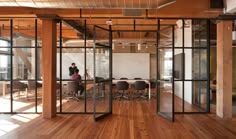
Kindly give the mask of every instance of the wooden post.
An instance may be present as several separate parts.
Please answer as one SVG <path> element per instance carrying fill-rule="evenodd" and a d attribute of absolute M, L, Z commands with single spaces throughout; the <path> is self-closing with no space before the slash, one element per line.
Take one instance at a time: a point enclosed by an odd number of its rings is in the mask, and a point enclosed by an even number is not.
<path fill-rule="evenodd" d="M 56 21 L 52 19 L 43 19 L 42 22 L 42 62 L 43 86 L 43 118 L 51 118 L 56 116 L 56 54 L 57 50 L 56 45 Z"/>
<path fill-rule="evenodd" d="M 224 20 L 217 23 L 217 90 L 216 94 L 217 92 L 216 98 L 217 96 L 216 112 L 217 116 L 221 117 L 222 118 L 232 118 L 232 21 L 228 21 Z"/>

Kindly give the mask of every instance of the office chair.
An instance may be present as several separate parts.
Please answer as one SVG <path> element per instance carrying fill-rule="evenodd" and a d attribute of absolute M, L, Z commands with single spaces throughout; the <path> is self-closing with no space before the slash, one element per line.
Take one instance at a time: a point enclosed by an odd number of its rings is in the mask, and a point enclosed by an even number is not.
<path fill-rule="evenodd" d="M 29 93 L 33 95 L 35 94 L 35 91 L 34 93 L 35 89 L 42 88 L 42 84 L 37 82 L 33 80 L 29 80 L 28 83 L 28 92 L 26 97 L 29 99 Z M 37 97 L 40 98 L 42 97 Z M 42 92 L 42 90 L 40 91 Z M 42 93 L 40 94 L 42 95 Z"/>
<path fill-rule="evenodd" d="M 137 98 L 143 98 L 148 99 L 148 95 L 146 91 L 145 93 L 145 91 L 147 85 L 145 81 L 136 81 L 134 85 L 135 89 L 136 90 L 138 95 Z M 141 91 L 144 91 L 144 92 L 140 94 L 139 92 Z"/>
<path fill-rule="evenodd" d="M 118 92 L 120 95 L 115 98 L 119 98 L 120 101 L 121 99 L 122 98 L 129 99 L 129 97 L 127 96 L 125 96 L 125 90 L 128 90 L 129 86 L 128 82 L 124 81 L 118 81 L 116 85 L 117 89 L 118 89 Z M 121 93 L 119 91 L 123 91 Z"/>
<path fill-rule="evenodd" d="M 71 99 L 74 99 L 78 101 L 81 99 L 78 98 L 78 94 L 79 88 L 78 83 L 75 81 L 70 81 L 68 82 L 67 83 L 67 97 L 66 98 L 68 102 L 70 98 Z"/>
<path fill-rule="evenodd" d="M 18 96 L 22 95 L 21 94 L 21 91 L 28 91 L 26 90 L 28 86 L 26 85 L 28 84 L 25 84 L 19 81 L 13 81 L 13 92 L 18 92 Z"/>

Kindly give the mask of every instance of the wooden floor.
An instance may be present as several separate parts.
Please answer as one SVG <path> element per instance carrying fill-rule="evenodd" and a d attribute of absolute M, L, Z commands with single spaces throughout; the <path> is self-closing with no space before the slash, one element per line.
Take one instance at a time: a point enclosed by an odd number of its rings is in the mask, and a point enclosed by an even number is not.
<path fill-rule="evenodd" d="M 106 139 L 137 139 L 141 138 L 148 139 L 157 139 L 164 138 L 162 139 L 181 138 L 190 139 L 194 138 L 199 139 L 215 138 L 224 139 L 228 138 L 231 139 L 236 139 L 236 118 L 229 120 L 224 120 L 216 117 L 214 113 L 208 114 L 176 115 L 175 117 L 176 121 L 173 123 L 155 114 L 156 103 L 154 99 L 150 101 L 114 101 L 113 106 L 113 115 L 110 116 L 98 122 L 94 122 L 92 115 L 75 115 L 69 114 L 63 115 L 59 115 L 55 118 L 51 119 L 44 119 L 39 115 L 34 114 L 0 115 L 0 138 L 3 139 L 42 139 L 59 138 L 63 139 L 65 138 L 74 139 L 72 138 L 91 139 L 97 138 Z"/>

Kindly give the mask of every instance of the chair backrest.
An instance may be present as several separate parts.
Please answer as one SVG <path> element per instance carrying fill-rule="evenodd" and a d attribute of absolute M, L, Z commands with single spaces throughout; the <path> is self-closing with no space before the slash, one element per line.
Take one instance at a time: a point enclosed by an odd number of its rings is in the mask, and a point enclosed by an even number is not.
<path fill-rule="evenodd" d="M 118 81 L 116 85 L 117 89 L 120 90 L 126 90 L 130 87 L 129 86 L 128 82 L 124 81 Z"/>
<path fill-rule="evenodd" d="M 19 81 L 13 81 L 13 89 L 23 89 L 27 88 L 27 85 Z"/>
<path fill-rule="evenodd" d="M 136 90 L 142 90 L 146 89 L 146 82 L 144 81 L 136 81 L 134 85 Z"/>
<path fill-rule="evenodd" d="M 35 89 L 36 85 L 38 89 L 38 87 L 42 87 L 42 84 L 41 84 L 37 82 L 35 84 L 35 81 L 31 80 L 29 81 L 28 82 L 28 89 Z"/>
<path fill-rule="evenodd" d="M 152 81 L 150 81 L 151 88 L 156 88 L 156 82 Z"/>
<path fill-rule="evenodd" d="M 67 82 L 67 88 L 68 92 L 77 92 L 79 89 L 78 82 L 74 81 L 71 81 Z"/>
<path fill-rule="evenodd" d="M 119 79 L 121 80 L 127 80 L 129 78 L 123 77 L 121 78 Z"/>
<path fill-rule="evenodd" d="M 142 80 L 142 78 L 136 77 L 138 78 L 134 78 L 134 80 Z"/>

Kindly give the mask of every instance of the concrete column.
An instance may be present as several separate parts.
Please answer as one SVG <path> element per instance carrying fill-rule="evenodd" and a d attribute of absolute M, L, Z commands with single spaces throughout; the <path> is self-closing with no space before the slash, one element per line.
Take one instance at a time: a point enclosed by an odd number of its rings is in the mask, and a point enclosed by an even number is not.
<path fill-rule="evenodd" d="M 216 112 L 217 116 L 218 116 L 222 118 L 231 118 L 232 116 L 232 21 L 220 21 L 217 25 L 217 91 L 216 98 L 217 96 L 217 101 L 216 108 L 217 106 Z"/>
<path fill-rule="evenodd" d="M 56 38 L 57 40 L 56 31 L 56 21 L 52 19 L 43 19 L 42 22 L 42 66 L 43 72 L 42 70 L 43 78 L 43 117 L 46 118 L 51 118 L 56 116 L 56 49 Z"/>

